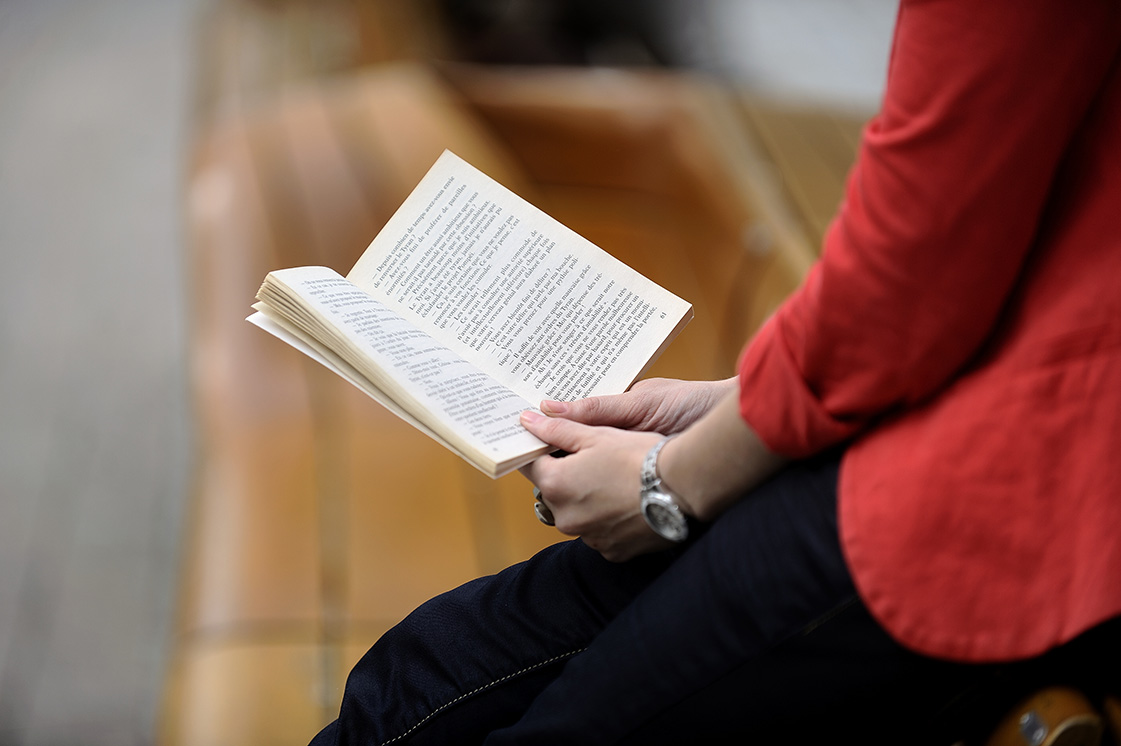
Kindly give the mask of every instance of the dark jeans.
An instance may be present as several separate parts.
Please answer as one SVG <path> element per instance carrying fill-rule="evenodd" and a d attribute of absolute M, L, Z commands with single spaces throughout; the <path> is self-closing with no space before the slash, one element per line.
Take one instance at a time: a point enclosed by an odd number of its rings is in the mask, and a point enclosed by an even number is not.
<path fill-rule="evenodd" d="M 948 744 L 979 722 L 974 716 L 986 698 L 1011 698 L 1030 686 L 1037 669 L 957 665 L 917 656 L 894 643 L 871 618 L 855 593 L 839 547 L 836 520 L 837 455 L 793 466 L 744 499 L 684 548 L 620 564 L 609 563 L 577 540 L 550 547 L 528 561 L 434 598 L 389 632 L 359 661 L 348 680 L 339 718 L 318 735 L 312 746 L 355 744 L 666 744 L 739 742 L 796 743 L 823 739 Z"/>

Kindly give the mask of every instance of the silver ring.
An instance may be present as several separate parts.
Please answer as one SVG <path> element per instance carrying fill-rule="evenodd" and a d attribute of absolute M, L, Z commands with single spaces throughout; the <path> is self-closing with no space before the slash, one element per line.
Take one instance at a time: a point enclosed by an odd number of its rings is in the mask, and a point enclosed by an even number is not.
<path fill-rule="evenodd" d="M 534 488 L 534 511 L 539 521 L 546 526 L 555 526 L 555 521 L 552 512 L 542 500 L 542 494 L 539 489 Z"/>

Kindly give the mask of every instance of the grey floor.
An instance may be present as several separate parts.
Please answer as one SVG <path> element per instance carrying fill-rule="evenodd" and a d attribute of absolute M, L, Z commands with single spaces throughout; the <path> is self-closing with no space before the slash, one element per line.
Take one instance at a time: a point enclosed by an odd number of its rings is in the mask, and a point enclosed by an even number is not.
<path fill-rule="evenodd" d="M 190 450 L 184 357 L 184 303 L 179 193 L 189 87 L 189 32 L 196 3 L 191 0 L 0 0 L 0 744 L 139 744 L 151 742 L 156 699 L 160 688 Z"/>
<path fill-rule="evenodd" d="M 179 536 L 190 476 L 191 436 L 185 360 L 185 319 L 181 191 L 194 53 L 193 26 L 202 0 L 0 0 L 0 745 L 152 744 L 174 594 Z M 765 90 L 867 107 L 879 96 L 894 0 L 703 0 L 682 26 L 699 57 Z"/>

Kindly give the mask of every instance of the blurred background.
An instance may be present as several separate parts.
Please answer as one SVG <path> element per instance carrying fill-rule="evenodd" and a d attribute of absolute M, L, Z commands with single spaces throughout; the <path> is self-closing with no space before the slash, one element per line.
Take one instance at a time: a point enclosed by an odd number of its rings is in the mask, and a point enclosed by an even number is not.
<path fill-rule="evenodd" d="M 306 743 L 335 707 L 344 673 L 372 639 L 428 594 L 514 561 L 557 537 L 533 523 L 524 482 L 516 475 L 491 484 L 325 375 L 254 334 L 242 321 L 264 272 L 287 263 L 331 263 L 343 272 L 442 147 L 452 148 L 697 306 L 698 319 L 655 371 L 667 375 L 726 375 L 744 334 L 796 281 L 819 242 L 859 131 L 880 96 L 895 8 L 893 0 L 109 0 L 0 0 L 0 745 Z"/>

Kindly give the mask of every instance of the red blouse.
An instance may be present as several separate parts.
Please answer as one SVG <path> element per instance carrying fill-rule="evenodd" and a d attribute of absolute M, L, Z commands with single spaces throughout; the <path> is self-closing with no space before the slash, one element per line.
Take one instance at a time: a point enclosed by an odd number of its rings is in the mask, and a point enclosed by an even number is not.
<path fill-rule="evenodd" d="M 882 111 L 868 126 L 841 208 L 825 240 L 823 255 L 802 286 L 748 345 L 740 361 L 741 414 L 771 449 L 798 458 L 850 440 L 842 465 L 839 510 L 843 546 L 861 596 L 884 627 L 902 643 L 925 654 L 967 661 L 1008 660 L 1038 654 L 1121 612 L 1121 4 L 1109 0 L 902 0 Z"/>

